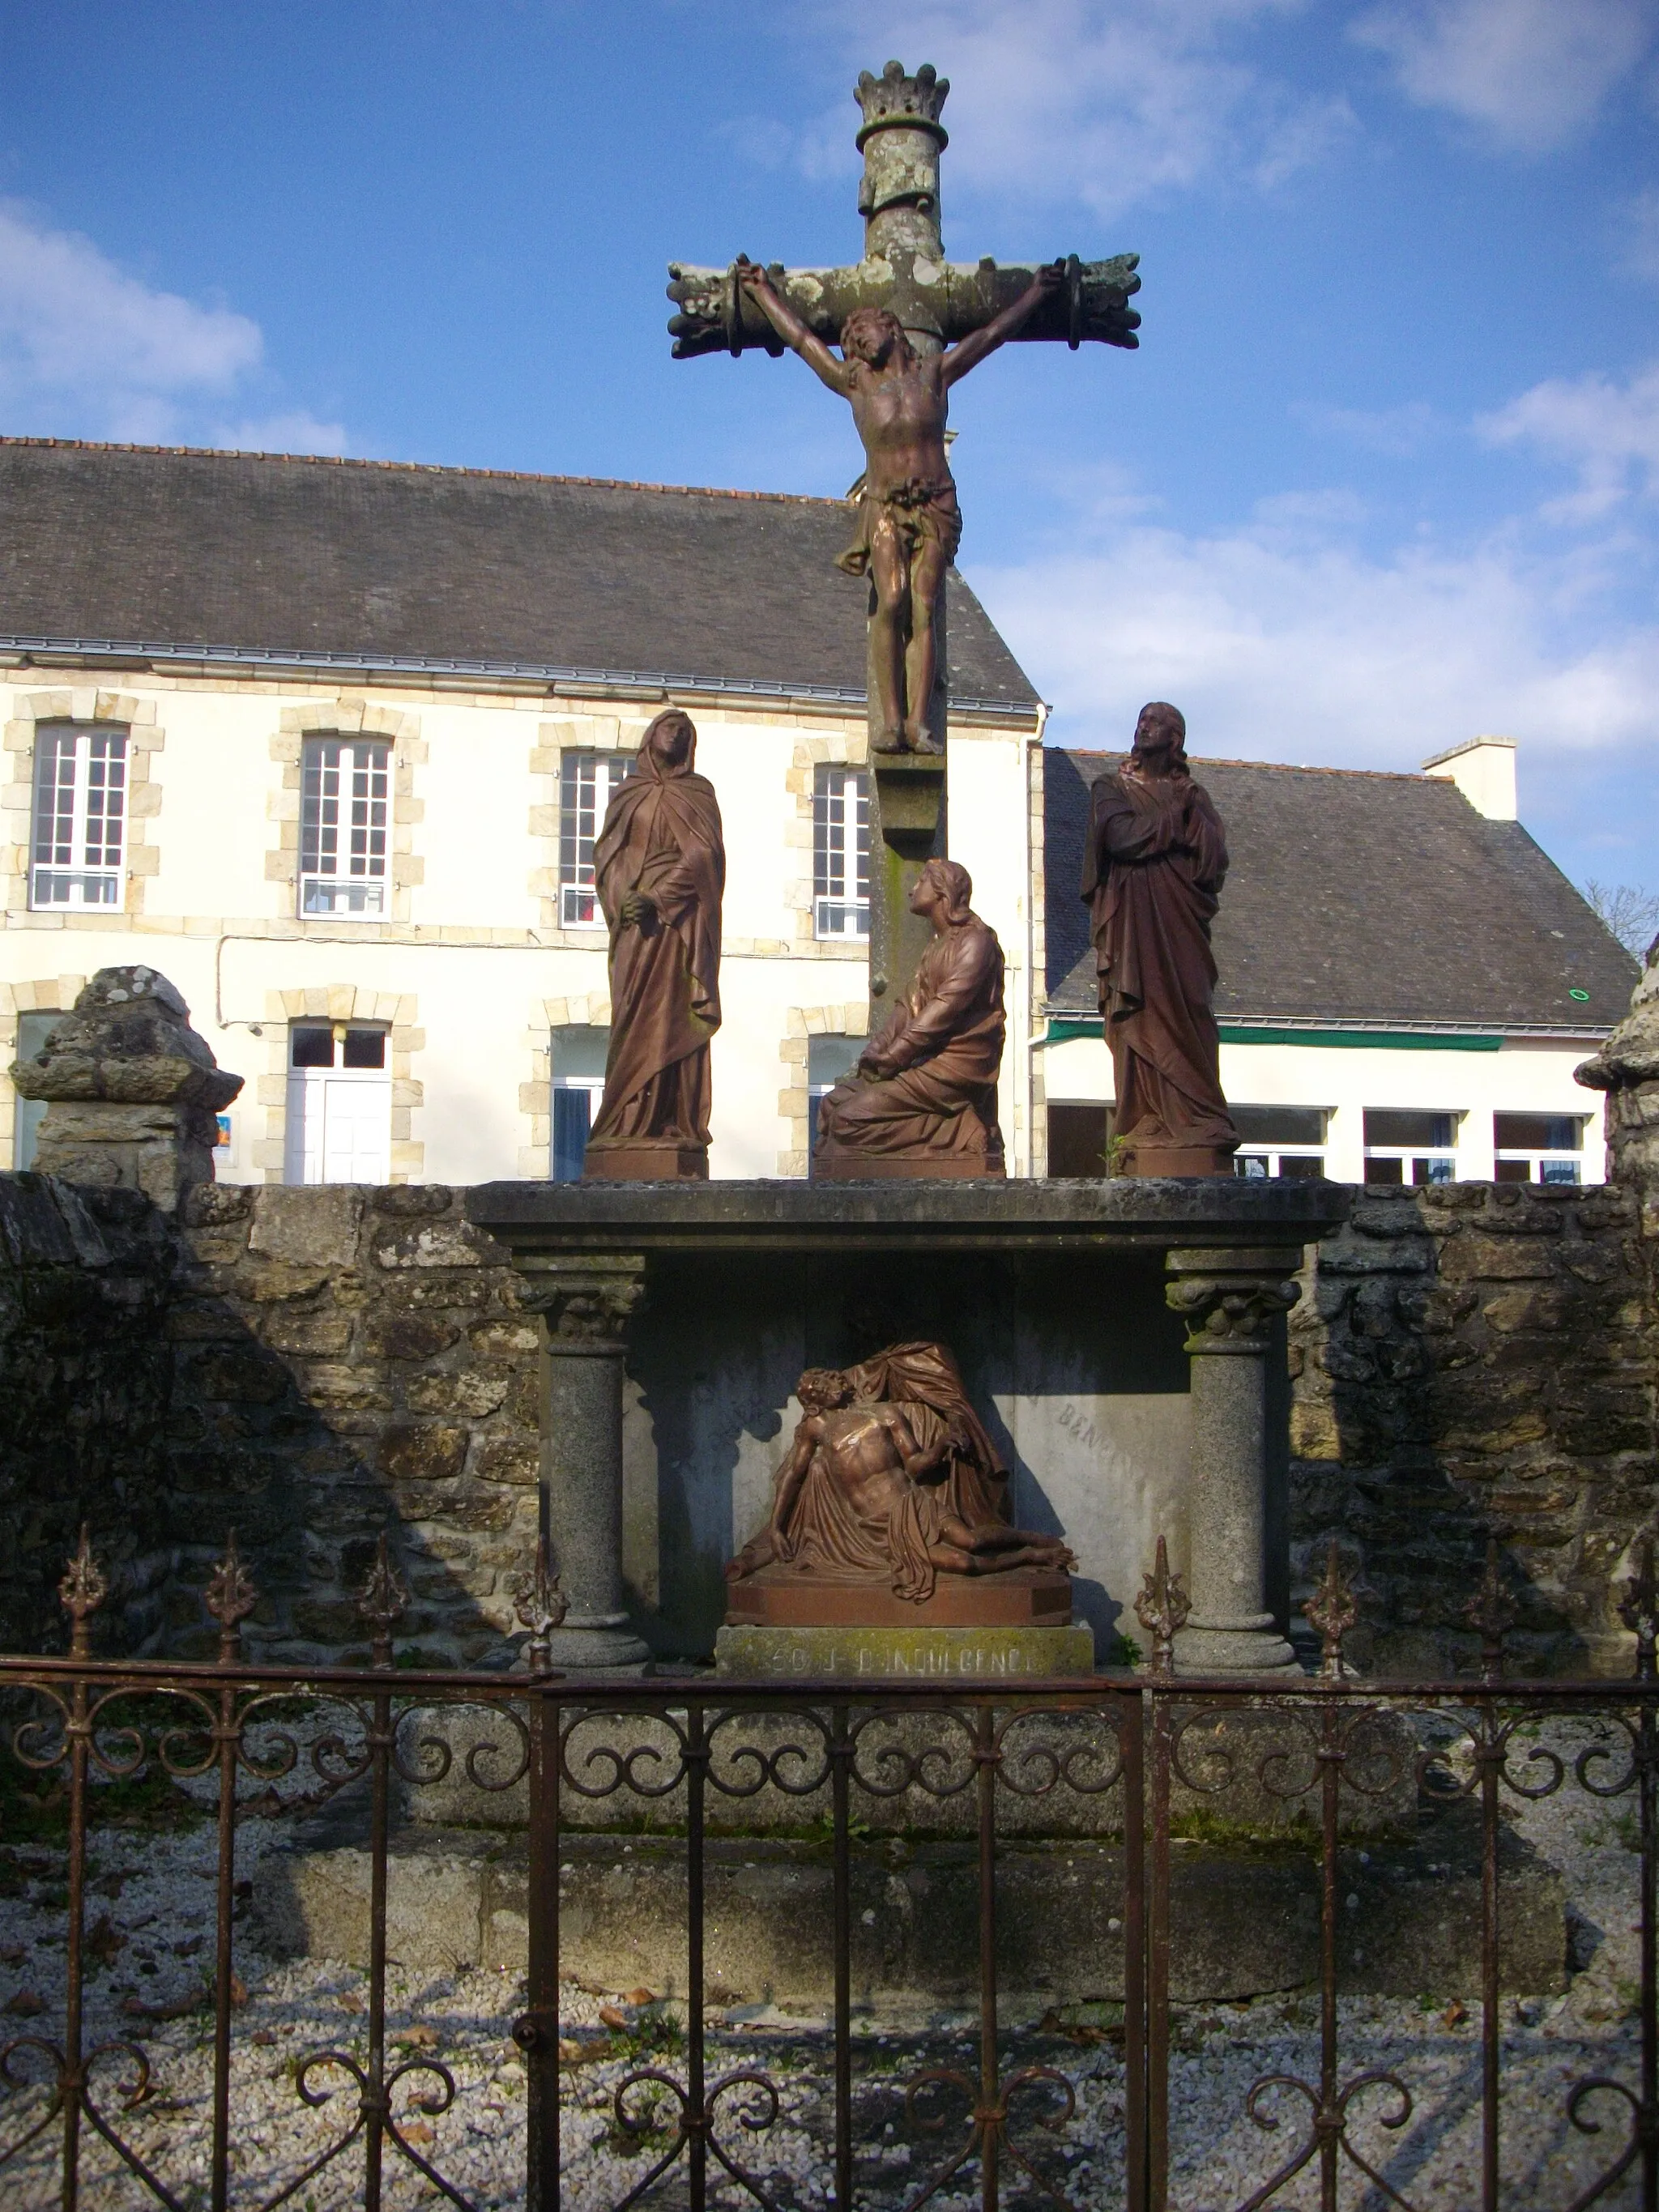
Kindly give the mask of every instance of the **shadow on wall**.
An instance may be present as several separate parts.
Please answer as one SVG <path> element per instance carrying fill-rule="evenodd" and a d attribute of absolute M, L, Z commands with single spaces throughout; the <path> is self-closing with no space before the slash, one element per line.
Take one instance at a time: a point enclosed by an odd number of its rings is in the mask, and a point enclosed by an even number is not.
<path fill-rule="evenodd" d="M 0 1586 L 5 1643 L 35 1649 L 63 1640 L 54 1587 L 82 1517 L 115 1583 L 103 1633 L 123 1648 L 205 1653 L 214 1642 L 199 1595 L 233 1526 L 264 1597 L 245 1632 L 248 1656 L 306 1665 L 367 1658 L 368 1637 L 356 1605 L 379 1538 L 386 1528 L 414 1601 L 398 1627 L 398 1656 L 407 1664 L 506 1664 L 514 1615 L 504 1583 L 532 1556 L 538 1515 L 538 1320 L 521 1311 L 507 1256 L 465 1222 L 447 1188 L 198 1187 L 187 1199 L 179 1231 L 137 1193 L 81 1190 L 39 1176 L 0 1176 L 0 1344 L 7 1355 L 2 1500 L 24 1537 Z"/>
<path fill-rule="evenodd" d="M 30 1651 L 65 1650 L 69 1638 L 56 1591 L 83 1519 L 91 1524 L 112 1587 L 105 1616 L 125 1650 L 153 1650 L 165 1632 L 164 1589 L 174 1557 L 168 1505 L 167 1429 L 173 1370 L 166 1322 L 178 1255 L 167 1219 L 138 1192 L 79 1190 L 41 1175 L 0 1173 L 0 1649 Z"/>
<path fill-rule="evenodd" d="M 1316 1279 L 1289 1320 L 1292 1381 L 1291 1554 L 1298 1601 L 1313 1586 L 1333 1534 L 1357 1571 L 1362 1622 L 1349 1647 L 1361 1668 L 1394 1674 L 1449 1674 L 1474 1662 L 1480 1644 L 1466 1617 L 1492 1538 L 1517 1619 L 1507 1647 L 1516 1672 L 1627 1671 L 1630 1641 L 1614 1614 L 1613 1586 L 1636 1531 L 1651 1524 L 1656 1473 L 1651 1386 L 1653 1316 L 1645 1303 L 1632 1200 L 1615 1189 L 1462 1183 L 1397 1192 L 1367 1188 L 1346 1227 L 1319 1248 Z"/>

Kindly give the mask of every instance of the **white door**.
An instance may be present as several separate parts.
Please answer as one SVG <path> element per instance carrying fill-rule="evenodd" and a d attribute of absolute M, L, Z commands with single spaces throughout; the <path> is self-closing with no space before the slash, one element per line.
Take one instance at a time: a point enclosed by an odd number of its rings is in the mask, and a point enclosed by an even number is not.
<path fill-rule="evenodd" d="M 383 1185 L 390 1179 L 391 1082 L 380 1070 L 308 1068 L 291 1072 L 289 1079 L 285 1176 L 289 1183 L 349 1182 Z"/>

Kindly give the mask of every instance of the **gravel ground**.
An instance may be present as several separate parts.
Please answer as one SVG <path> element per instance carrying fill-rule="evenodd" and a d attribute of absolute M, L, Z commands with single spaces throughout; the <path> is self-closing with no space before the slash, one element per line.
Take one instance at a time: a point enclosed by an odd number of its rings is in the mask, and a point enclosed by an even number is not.
<path fill-rule="evenodd" d="M 1628 2108 L 1610 2094 L 1591 2106 L 1600 2135 L 1576 2131 L 1565 2116 L 1570 2085 L 1595 2074 L 1637 2084 L 1637 1870 L 1633 1799 L 1595 1800 L 1569 1777 L 1559 1793 L 1530 1806 L 1510 1800 L 1516 1829 L 1567 1876 L 1574 1973 L 1565 1996 L 1504 2000 L 1504 2172 L 1506 2200 L 1545 2212 L 1568 2205 L 1623 2147 Z M 141 2045 L 150 2069 L 146 2094 L 124 2112 L 119 2084 L 132 2078 L 132 2060 L 112 2052 L 96 2073 L 100 2108 L 185 2208 L 206 2205 L 211 2017 L 201 2006 L 212 1953 L 213 1828 L 200 1821 L 181 1828 L 101 1828 L 93 1840 L 88 1890 L 88 2045 L 112 2037 Z M 404 2073 L 392 2101 L 404 2140 L 480 2209 L 521 2202 L 526 2074 L 507 2032 L 524 1997 L 519 1978 L 475 1972 L 417 1977 L 393 1968 L 388 1981 L 388 2039 Z M 301 2055 L 322 2049 L 363 2060 L 365 1977 L 336 1962 L 275 1965 L 238 1941 L 239 2002 L 232 2085 L 234 2202 L 266 2203 L 350 2130 L 356 2096 L 343 2067 L 313 2068 L 314 2111 L 295 2094 Z M 1170 2076 L 1171 2203 L 1192 2212 L 1240 2204 L 1307 2141 L 1308 2102 L 1291 2090 L 1268 2095 L 1259 2126 L 1245 2110 L 1251 2085 L 1269 2074 L 1318 2081 L 1317 2001 L 1304 1996 L 1177 2009 Z M 1352 1999 L 1341 2004 L 1341 2078 L 1383 2069 L 1406 2085 L 1413 2107 L 1404 2123 L 1386 2085 L 1358 2093 L 1350 2109 L 1353 2146 L 1411 2205 L 1466 2205 L 1477 2200 L 1480 2139 L 1479 2008 L 1474 2002 Z M 824 2207 L 832 2200 L 832 2086 L 826 2024 L 750 2008 L 708 2014 L 708 2079 L 760 2069 L 776 2083 L 780 2106 L 769 2125 L 763 2093 L 735 2084 L 720 2101 L 717 2138 L 779 2207 Z M 637 2137 L 617 2126 L 612 2104 L 619 2082 L 641 2066 L 683 2072 L 683 2027 L 669 2006 L 570 1985 L 561 2001 L 569 2061 L 564 2120 L 565 2201 L 574 2212 L 601 2212 L 641 2181 L 672 2141 L 668 2092 Z M 1080 2209 L 1122 2202 L 1124 2088 L 1121 2040 L 1109 2008 L 1077 2008 L 1006 2037 L 1002 2067 L 1052 2066 L 1069 2082 L 1076 2109 L 1060 2127 L 1060 2092 L 1037 2084 L 1015 2103 L 1016 2139 L 1052 2188 Z M 970 2020 L 941 2015 L 924 2022 L 859 2021 L 855 2052 L 860 2203 L 896 2212 L 967 2138 L 963 2100 L 936 2105 L 944 2125 L 932 2135 L 905 2113 L 902 2083 L 924 2065 L 977 2069 Z M 62 1853 L 45 1842 L 0 1845 L 0 2037 L 61 2033 Z M 0 2173 L 6 2212 L 42 2212 L 59 2202 L 55 2127 Z M 82 2203 L 101 2209 L 155 2201 L 90 2130 L 82 2139 Z M 334 2212 L 361 2202 L 361 2148 L 354 2144 L 289 2200 L 303 2212 Z M 386 2203 L 398 2208 L 441 2201 L 425 2175 L 389 2148 Z M 0 2093 L 0 2151 L 46 2109 L 38 2087 Z M 253 1817 L 239 1828 L 238 1875 L 252 1884 L 282 1824 Z M 969 2162 L 933 2201 L 951 2212 L 978 2204 L 978 2169 Z M 1317 2167 L 1310 2165 L 1273 2201 L 1298 2208 L 1317 2204 Z M 1589 1741 L 1587 1723 L 1554 1723 L 1540 1743 L 1575 1753 Z M 1368 2209 L 1386 2201 L 1349 2166 L 1341 2202 Z M 686 2201 L 684 2160 L 659 2185 L 651 2201 L 675 2208 Z M 1005 2161 L 1005 2202 L 1041 2201 Z M 1630 2173 L 1601 2203 L 1635 2205 L 1637 2177 Z M 752 2201 L 724 2178 L 710 2195 L 723 2205 Z M 453 2075 L 453 2103 L 444 2101 L 436 2061 Z M 40 2069 L 20 2051 L 15 2073 Z"/>

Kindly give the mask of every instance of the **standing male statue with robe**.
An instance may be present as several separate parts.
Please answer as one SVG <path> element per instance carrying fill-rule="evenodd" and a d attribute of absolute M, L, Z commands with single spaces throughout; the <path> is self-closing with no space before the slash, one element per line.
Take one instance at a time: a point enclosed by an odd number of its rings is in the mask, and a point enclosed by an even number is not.
<path fill-rule="evenodd" d="M 594 854 L 598 895 L 609 927 L 611 1029 L 603 1101 L 586 1146 L 584 1176 L 611 1180 L 707 1179 L 711 1100 L 710 1042 L 720 1023 L 719 976 L 725 860 L 720 811 L 712 784 L 695 772 L 696 727 L 684 712 L 671 708 L 651 722 L 633 769 L 611 799 Z"/>
<path fill-rule="evenodd" d="M 1217 975 L 1210 932 L 1228 865 L 1223 824 L 1206 792 L 1193 780 L 1185 757 L 1185 718 L 1164 702 L 1141 709 L 1130 758 L 1094 784 L 1081 895 L 1091 904 L 1102 1012 L 1114 1066 L 1115 1097 L 1112 1155 L 1115 1173 L 1142 1176 L 1230 1175 L 1238 1140 L 1219 1082 L 1218 1032 L 1212 1003 Z"/>

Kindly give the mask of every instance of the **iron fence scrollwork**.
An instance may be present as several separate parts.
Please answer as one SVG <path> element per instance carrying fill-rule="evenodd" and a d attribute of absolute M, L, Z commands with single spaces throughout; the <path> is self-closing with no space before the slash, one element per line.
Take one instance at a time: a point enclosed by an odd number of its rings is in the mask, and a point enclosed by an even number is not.
<path fill-rule="evenodd" d="M 64 1658 L 0 1658 L 6 1757 L 54 1808 L 50 1852 L 61 1902 L 63 1987 L 54 2011 L 0 2042 L 0 2192 L 27 2181 L 67 2210 L 103 2201 L 88 2177 L 92 2148 L 143 2203 L 266 2212 L 328 2194 L 380 2211 L 395 2172 L 420 2191 L 471 2212 L 455 2162 L 461 2079 L 447 2058 L 388 2039 L 388 1889 L 398 1806 L 410 1792 L 457 1784 L 520 1805 L 527 1858 L 527 1959 L 511 2033 L 524 2065 L 523 2203 L 553 2212 L 589 2136 L 570 2130 L 574 2075 L 561 2039 L 569 1961 L 560 1903 L 562 1855 L 575 1826 L 617 1839 L 650 1826 L 684 1869 L 685 1981 L 672 2039 L 623 2063 L 605 2088 L 611 2141 L 620 2148 L 613 2212 L 656 2200 L 702 2209 L 722 2189 L 770 2212 L 796 2212 L 807 2201 L 764 2146 L 796 2121 L 788 2069 L 739 2052 L 722 2064 L 707 1949 L 711 1865 L 761 1805 L 776 1830 L 816 1819 L 829 1856 L 828 2199 L 915 2212 L 973 2190 L 985 2212 L 1017 2202 L 1152 2212 L 1222 2198 L 1194 2186 L 1194 2145 L 1172 2129 L 1171 2086 L 1181 1945 L 1176 1870 L 1186 1842 L 1243 1788 L 1317 1875 L 1316 2049 L 1308 2069 L 1273 2064 L 1249 2081 L 1236 2117 L 1263 2138 L 1263 2159 L 1227 2200 L 1239 2212 L 1303 2198 L 1426 2212 L 1441 2202 L 1413 2156 L 1429 2094 L 1410 2063 L 1355 2053 L 1343 1999 L 1352 1825 L 1368 1806 L 1408 1803 L 1464 1821 L 1479 1840 L 1478 2203 L 1495 2212 L 1505 2185 L 1504 1944 L 1510 1818 L 1573 1789 L 1587 1805 L 1628 1806 L 1638 1874 L 1635 2065 L 1595 2067 L 1559 2091 L 1559 2129 L 1588 2159 L 1535 2200 L 1571 2212 L 1631 2200 L 1659 2212 L 1659 2038 L 1655 2032 L 1659 1587 L 1651 1540 L 1638 1543 L 1618 1608 L 1635 1642 L 1634 1675 L 1623 1681 L 1521 1681 L 1504 1671 L 1516 1612 L 1495 1550 L 1468 1613 L 1480 1652 L 1472 1680 L 1419 1685 L 1364 1681 L 1344 1657 L 1358 1607 L 1337 1546 L 1304 1610 L 1322 1643 L 1316 1674 L 1252 1681 L 1193 1679 L 1175 1671 L 1188 1602 L 1162 1540 L 1135 1610 L 1152 1647 L 1144 1670 L 1066 1682 L 797 1684 L 582 1679 L 558 1674 L 551 1658 L 565 1604 L 546 1546 L 509 1592 L 527 1638 L 521 1670 L 495 1674 L 394 1667 L 394 1636 L 410 1597 L 388 1537 L 381 1537 L 360 1600 L 369 1665 L 306 1672 L 248 1663 L 241 1632 L 260 1601 L 233 1532 L 204 1595 L 218 1642 L 211 1660 L 140 1662 L 94 1656 L 93 1633 L 109 1583 L 84 1531 L 60 1589 L 70 1641 Z M 295 2109 L 326 2126 L 271 2179 L 252 2172 L 238 2150 L 238 1826 L 248 1817 L 300 1820 L 331 1803 L 354 1809 L 367 1832 L 367 1973 L 359 2033 L 298 2051 L 289 2069 Z M 137 2017 L 115 2034 L 88 2028 L 89 1912 L 90 1848 L 109 1785 L 149 1777 L 185 1793 L 213 1833 L 205 2169 L 171 2160 L 141 2126 L 169 2059 Z M 891 1838 L 953 1835 L 970 1874 L 976 1970 L 969 2063 L 921 2052 L 890 2086 L 917 2158 L 903 2191 L 872 2194 L 861 2115 L 873 2088 L 854 2048 L 855 1885 Z M 1115 1883 L 1118 2014 L 1105 2059 L 1121 2100 L 1109 2186 L 1097 2156 L 1082 2188 L 1080 2075 L 1012 2037 L 1000 1978 L 1013 1835 L 1091 1838 L 1097 1880 Z M 451 1722 L 469 1712 L 489 1723 L 459 1757 Z"/>

